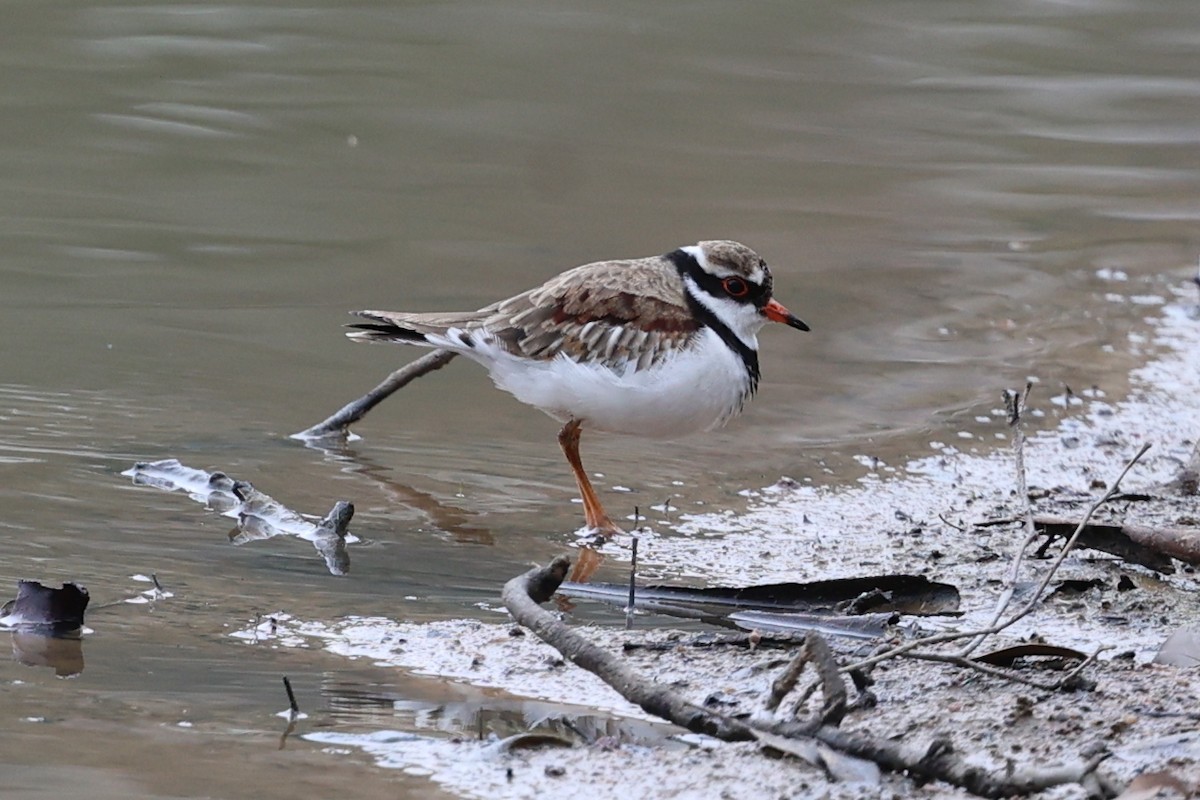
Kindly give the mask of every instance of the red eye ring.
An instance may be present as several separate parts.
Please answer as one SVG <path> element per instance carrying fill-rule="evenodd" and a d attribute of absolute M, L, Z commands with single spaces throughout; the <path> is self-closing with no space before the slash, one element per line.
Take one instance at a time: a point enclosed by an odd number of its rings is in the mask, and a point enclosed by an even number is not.
<path fill-rule="evenodd" d="M 734 298 L 741 298 L 747 296 L 750 290 L 749 284 L 741 278 L 737 277 L 729 277 L 722 280 L 722 286 L 728 295 Z"/>

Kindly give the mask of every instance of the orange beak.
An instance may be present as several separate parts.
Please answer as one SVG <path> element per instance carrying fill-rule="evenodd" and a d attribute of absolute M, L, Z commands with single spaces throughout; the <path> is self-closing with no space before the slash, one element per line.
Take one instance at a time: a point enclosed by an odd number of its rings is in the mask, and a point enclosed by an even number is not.
<path fill-rule="evenodd" d="M 810 331 L 809 326 L 790 312 L 784 306 L 772 298 L 761 310 L 761 313 L 771 321 L 784 324 L 802 331 Z"/>

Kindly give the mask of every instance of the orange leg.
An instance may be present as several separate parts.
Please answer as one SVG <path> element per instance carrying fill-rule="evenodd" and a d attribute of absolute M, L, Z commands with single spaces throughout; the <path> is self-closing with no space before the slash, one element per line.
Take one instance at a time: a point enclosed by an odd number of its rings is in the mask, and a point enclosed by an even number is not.
<path fill-rule="evenodd" d="M 559 443 L 573 471 L 584 506 L 586 526 L 607 538 L 622 531 L 611 519 L 604 510 L 582 466 L 579 449 L 581 422 L 573 419 L 566 423 L 560 431 L 558 437 Z"/>
<path fill-rule="evenodd" d="M 590 545 L 586 545 L 579 548 L 577 558 L 570 574 L 569 579 L 574 582 L 587 583 L 606 559 L 596 548 Z M 565 611 L 571 610 L 569 608 L 561 608 Z"/>

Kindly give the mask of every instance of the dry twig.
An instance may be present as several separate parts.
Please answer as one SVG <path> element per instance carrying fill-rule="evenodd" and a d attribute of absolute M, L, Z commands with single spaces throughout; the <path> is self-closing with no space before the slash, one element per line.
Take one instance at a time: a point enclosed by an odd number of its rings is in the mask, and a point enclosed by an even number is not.
<path fill-rule="evenodd" d="M 1026 536 L 1016 554 L 1004 579 L 1003 586 L 988 627 L 995 626 L 1011 602 L 1025 553 L 1038 537 L 1033 522 L 1032 506 L 1030 502 L 1024 452 L 1025 438 L 1021 422 L 1022 415 L 1027 405 L 1032 383 L 1028 381 L 1022 394 L 1006 390 L 1004 397 L 1008 415 L 1008 421 L 1013 430 L 1012 442 L 1018 501 L 1020 505 L 1020 513 Z M 986 640 L 986 634 L 975 637 L 958 654 L 965 659 Z"/>
<path fill-rule="evenodd" d="M 1087 511 L 1073 534 L 1064 545 L 1056 558 L 1045 573 L 1028 600 L 1006 620 L 995 622 L 979 630 L 948 632 L 904 643 L 842 668 L 845 671 L 868 668 L 887 660 L 908 654 L 930 645 L 960 640 L 986 637 L 1004 630 L 1031 613 L 1041 601 L 1047 587 L 1065 559 L 1075 546 L 1082 531 L 1099 508 L 1119 493 L 1120 484 L 1129 471 L 1152 446 L 1147 442 L 1124 467 L 1116 479 L 1106 491 Z M 1004 613 L 1006 607 L 999 610 Z"/>
<path fill-rule="evenodd" d="M 796 654 L 772 684 L 770 691 L 764 702 L 764 710 L 772 713 L 776 711 L 782 701 L 794 688 L 805 667 L 811 659 L 809 641 L 807 637 Z"/>

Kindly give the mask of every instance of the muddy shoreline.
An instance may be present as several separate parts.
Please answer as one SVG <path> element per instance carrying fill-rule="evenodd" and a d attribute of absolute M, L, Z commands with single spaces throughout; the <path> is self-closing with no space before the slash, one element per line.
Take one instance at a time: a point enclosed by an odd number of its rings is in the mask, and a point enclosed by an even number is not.
<path fill-rule="evenodd" d="M 878 707 L 851 713 L 842 727 L 918 742 L 949 734 L 969 758 L 992 769 L 1009 763 L 1053 765 L 1105 747 L 1112 753 L 1104 768 L 1122 783 L 1144 772 L 1165 771 L 1189 786 L 1200 786 L 1200 671 L 1151 663 L 1170 633 L 1200 624 L 1195 569 L 1179 563 L 1165 575 L 1098 551 L 1082 549 L 1069 555 L 1036 612 L 989 641 L 994 647 L 1033 639 L 1102 654 L 1086 671 L 1094 690 L 1051 693 L 939 664 L 901 660 L 887 662 L 875 671 Z M 881 464 L 853 486 L 818 489 L 786 478 L 751 495 L 747 514 L 682 515 L 669 527 L 641 532 L 639 557 L 650 571 L 681 563 L 703 583 L 732 585 L 906 571 L 953 583 L 962 594 L 962 618 L 911 621 L 925 630 L 980 627 L 985 623 L 1021 538 L 1012 453 L 1007 447 L 981 454 L 933 442 L 936 453 L 893 470 Z M 499 751 L 494 741 L 382 731 L 325 733 L 299 730 L 298 735 L 335 753 L 360 749 L 381 764 L 427 775 L 444 789 L 464 797 L 533 797 L 586 786 L 590 796 L 752 797 L 967 796 L 943 783 L 919 786 L 903 776 L 885 775 L 881 788 L 831 783 L 821 771 L 792 759 L 769 758 L 750 745 L 720 743 L 691 735 L 676 737 L 685 748 L 606 737 L 581 747 Z M 1076 509 L 1114 479 L 1140 445 L 1153 445 L 1121 487 L 1156 496 L 1160 502 L 1111 504 L 1101 516 L 1149 525 L 1196 525 L 1200 510 L 1196 497 L 1165 497 L 1162 488 L 1187 461 L 1200 425 L 1200 329 L 1195 320 L 1195 290 L 1184 286 L 1155 311 L 1153 340 L 1131 344 L 1146 360 L 1130 376 L 1131 394 L 1116 403 L 1098 393 L 1061 401 L 1079 406 L 1056 427 L 1030 435 L 1025 454 L 1035 513 Z M 587 707 L 614 719 L 647 720 L 646 714 L 509 621 L 498 607 L 494 623 L 462 619 L 418 624 L 380 617 L 301 621 L 283 614 L 234 634 L 253 647 L 321 647 L 331 655 L 487 687 L 512 696 Z M 786 655 L 769 650 L 688 647 L 687 636 L 659 617 L 640 617 L 632 632 L 601 625 L 586 626 L 586 634 L 652 680 L 672 685 L 698 703 L 718 704 L 726 713 L 753 712 Z M 1015 588 L 1018 598 L 1039 579 L 1049 560 L 1027 558 Z M 623 653 L 628 641 L 679 641 L 679 648 Z M 1046 798 L 1083 796 L 1078 785 L 1045 791 Z M 608 547 L 608 558 L 628 558 L 628 541 Z M 1032 408 L 1056 401 L 1035 393 Z"/>

